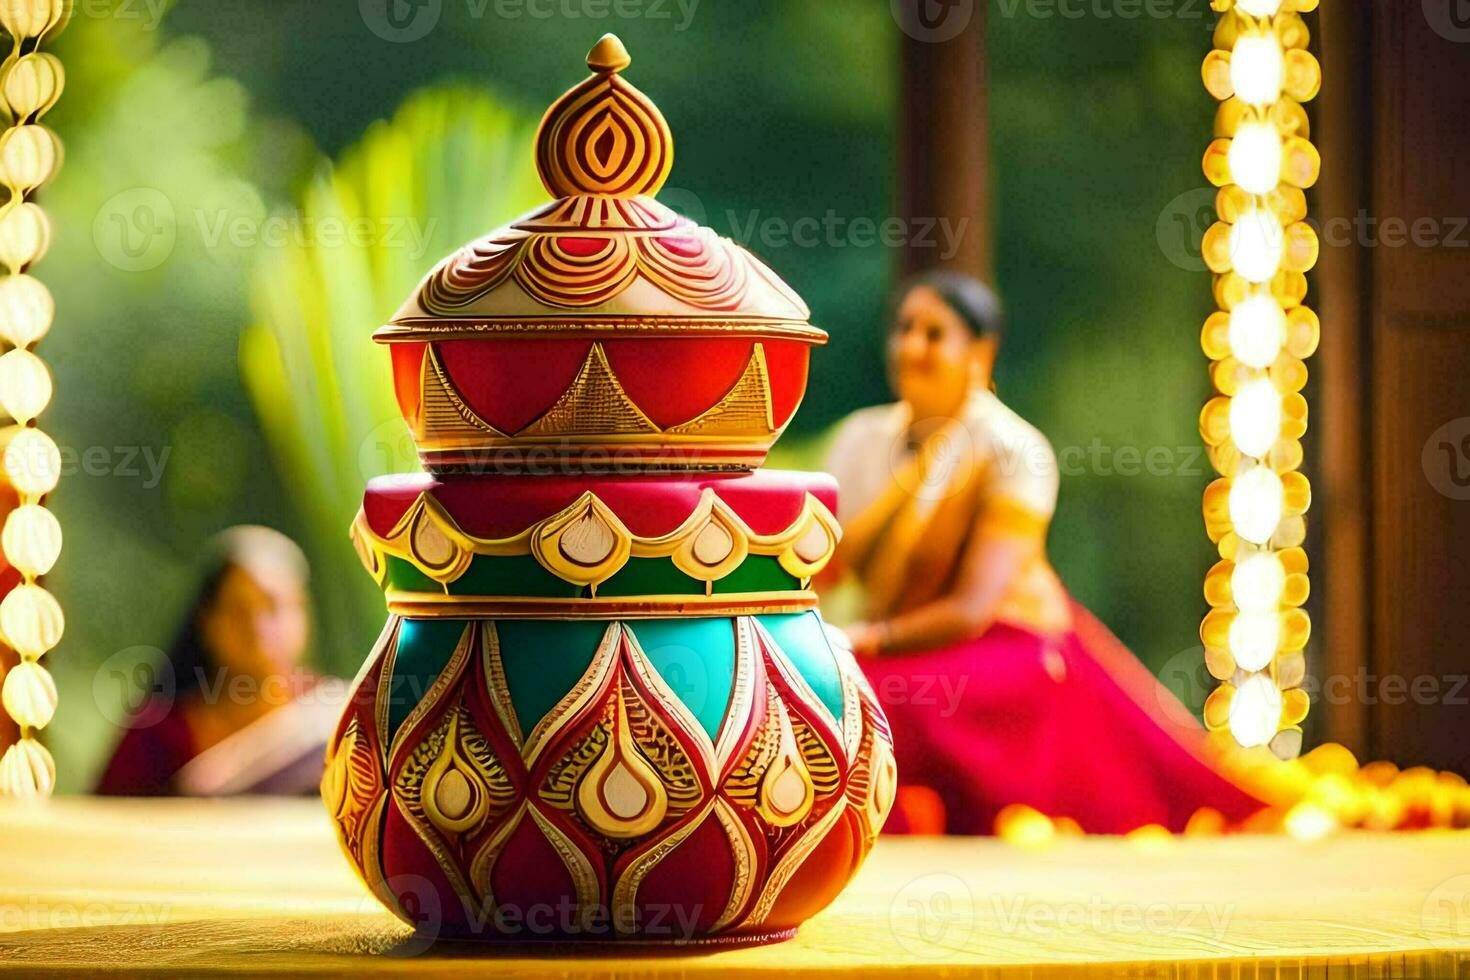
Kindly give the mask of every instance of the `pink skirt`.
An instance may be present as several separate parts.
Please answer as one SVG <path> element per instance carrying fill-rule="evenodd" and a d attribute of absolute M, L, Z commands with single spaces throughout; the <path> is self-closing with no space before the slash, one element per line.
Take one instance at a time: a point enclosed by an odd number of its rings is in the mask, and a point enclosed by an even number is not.
<path fill-rule="evenodd" d="M 1205 753 L 1205 733 L 1184 707 L 1088 611 L 1073 603 L 1074 630 L 1050 639 L 1011 625 L 997 624 L 980 638 L 940 650 L 884 658 L 862 664 L 892 726 L 901 797 L 935 799 L 942 807 L 942 827 L 949 834 L 990 834 L 999 810 L 1010 804 L 1026 804 L 1050 816 L 1074 818 L 1087 833 L 1117 834 L 1154 823 L 1179 832 L 1197 809 L 1210 806 L 1235 823 L 1260 810 L 1265 804 L 1212 768 Z M 917 833 L 936 821 L 911 819 L 899 805 L 884 832 Z"/>

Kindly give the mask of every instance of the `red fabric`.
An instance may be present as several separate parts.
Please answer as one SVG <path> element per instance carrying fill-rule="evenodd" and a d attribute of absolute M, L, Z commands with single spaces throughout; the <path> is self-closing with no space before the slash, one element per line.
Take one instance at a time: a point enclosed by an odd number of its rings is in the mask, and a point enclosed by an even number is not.
<path fill-rule="evenodd" d="M 380 477 L 369 482 L 363 506 L 370 528 L 387 536 L 421 493 L 431 492 L 466 533 L 483 538 L 511 537 L 572 504 L 582 493 L 592 489 L 634 534 L 651 537 L 665 534 L 679 527 L 695 509 L 705 488 L 710 488 L 758 534 L 774 534 L 788 529 L 800 513 L 806 494 L 811 493 L 835 513 L 837 494 L 835 479 L 823 474 L 762 470 L 744 474 L 576 476 L 568 475 L 495 475 L 435 477 L 426 473 Z"/>
<path fill-rule="evenodd" d="M 134 796 L 162 796 L 175 794 L 174 776 L 196 753 L 195 741 L 181 711 L 173 702 L 163 699 L 145 705 L 130 721 L 98 783 L 96 793 L 103 795 Z"/>
<path fill-rule="evenodd" d="M 1052 641 L 1011 625 L 995 625 L 981 638 L 940 650 L 865 662 L 863 667 L 892 726 L 900 786 L 931 789 L 941 801 L 948 834 L 990 834 L 999 811 L 1008 804 L 1026 804 L 1052 817 L 1072 817 L 1089 833 L 1122 833 L 1152 823 L 1180 832 L 1198 807 L 1214 807 L 1232 821 L 1241 821 L 1265 805 L 1204 762 L 1204 732 L 1162 686 L 1087 611 L 1074 605 L 1076 629 Z M 888 832 L 906 832 L 902 820 Z"/>

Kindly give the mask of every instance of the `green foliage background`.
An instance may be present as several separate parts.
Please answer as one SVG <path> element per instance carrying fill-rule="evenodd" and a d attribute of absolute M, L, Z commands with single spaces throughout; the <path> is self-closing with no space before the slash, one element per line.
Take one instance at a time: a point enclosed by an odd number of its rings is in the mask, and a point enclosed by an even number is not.
<path fill-rule="evenodd" d="M 344 533 L 365 477 L 403 464 L 386 383 L 386 355 L 367 338 L 435 257 L 540 199 L 523 154 L 529 129 L 549 101 L 582 76 L 582 55 L 604 30 L 617 30 L 635 57 L 630 77 L 661 104 L 678 142 L 667 202 L 735 238 L 769 220 L 884 218 L 893 212 L 898 33 L 886 0 L 703 0 L 695 5 L 644 4 L 641 18 L 533 15 L 524 4 L 443 0 L 435 29 L 412 43 L 390 43 L 370 30 L 363 4 L 228 0 L 118 0 L 110 7 L 89 4 L 58 42 L 69 86 L 50 122 L 67 142 L 66 170 L 44 198 L 58 232 L 39 273 L 58 295 L 58 326 L 41 348 L 57 374 L 57 403 L 43 420 L 75 460 L 54 500 L 68 539 L 52 584 L 69 613 L 67 640 L 50 658 L 63 694 L 51 736 L 65 790 L 86 789 L 116 735 L 113 725 L 135 670 L 166 645 L 190 593 L 196 550 L 208 533 L 244 520 L 277 525 L 305 541 L 315 560 L 319 663 L 349 673 L 380 626 L 380 615 Z M 1211 110 L 1196 69 L 1209 44 L 1207 4 L 1178 3 L 1167 18 L 1037 16 L 1055 7 L 997 0 L 990 8 L 991 103 L 1000 287 L 1011 313 L 999 391 L 1070 455 L 1051 550 L 1068 585 L 1154 667 L 1174 670 L 1194 641 L 1209 554 L 1197 508 L 1206 473 L 1194 428 L 1207 383 L 1196 339 L 1208 306 L 1208 280 L 1170 261 L 1189 253 L 1187 236 L 1161 242 L 1156 229 L 1178 196 L 1195 188 Z M 894 260 L 884 247 L 839 240 L 806 248 L 757 236 L 745 241 L 803 294 L 834 340 L 816 355 L 810 393 L 779 459 L 814 464 L 820 435 L 847 410 L 884 399 L 881 318 Z M 325 247 L 311 237 L 329 215 L 417 221 L 425 249 Z M 175 242 L 159 264 L 133 272 L 117 236 L 171 226 Z M 425 138 L 440 156 L 415 160 L 402 134 Z M 1167 472 L 1134 471 L 1128 461 L 1152 451 Z M 153 480 L 142 451 L 165 463 Z"/>

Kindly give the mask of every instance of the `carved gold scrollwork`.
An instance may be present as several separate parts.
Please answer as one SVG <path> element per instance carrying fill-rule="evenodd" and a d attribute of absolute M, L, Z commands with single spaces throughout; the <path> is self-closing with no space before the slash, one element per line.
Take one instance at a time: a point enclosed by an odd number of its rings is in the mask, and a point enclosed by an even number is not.
<path fill-rule="evenodd" d="M 586 853 L 534 806 L 528 806 L 527 809 L 537 827 L 553 848 L 571 876 L 577 897 L 578 914 L 581 925 L 584 929 L 597 913 L 601 898 L 596 871 Z"/>
<path fill-rule="evenodd" d="M 612 645 L 605 641 L 598 655 L 613 662 L 590 665 L 582 683 L 596 685 L 602 703 L 594 725 L 563 750 L 556 762 L 548 768 L 538 791 L 542 800 L 553 808 L 579 816 L 591 830 L 618 841 L 644 836 L 669 819 L 679 818 L 701 803 L 710 779 L 712 749 L 687 710 L 662 683 L 626 627 L 619 627 Z M 574 715 L 554 709 L 543 738 L 556 739 L 556 730 Z"/>
<path fill-rule="evenodd" d="M 769 682 L 766 686 L 764 723 L 739 763 L 733 767 L 725 783 L 725 792 L 734 802 L 756 811 L 771 828 L 785 828 L 800 824 L 811 812 L 818 795 L 832 794 L 840 787 L 841 777 L 837 761 L 823 742 L 799 717 L 794 717 Z"/>
<path fill-rule="evenodd" d="M 424 574 L 441 583 L 453 582 L 467 570 L 474 556 L 473 551 L 465 547 L 465 537 L 437 500 L 429 494 L 421 494 L 400 520 L 391 535 L 386 538 L 374 534 L 361 511 L 352 529 L 354 546 L 375 578 L 381 582 L 386 571 L 381 555 L 390 554 L 407 559 Z"/>
<path fill-rule="evenodd" d="M 368 828 L 377 822 L 373 819 L 373 812 L 382 801 L 383 781 L 380 764 L 371 741 L 362 731 L 355 716 L 349 723 L 331 755 L 325 770 L 322 786 L 323 796 L 341 831 L 343 844 L 358 867 L 366 868 L 369 864 L 364 855 L 364 845 L 373 837 Z"/>
<path fill-rule="evenodd" d="M 354 520 L 349 532 L 352 544 L 362 564 L 376 583 L 381 586 L 386 578 L 386 567 L 382 560 L 381 552 L 364 521 Z"/>
<path fill-rule="evenodd" d="M 507 680 L 498 629 L 493 621 L 486 621 L 481 624 L 481 664 L 491 703 L 504 731 L 519 750 L 525 741 L 514 707 Z"/>
<path fill-rule="evenodd" d="M 466 708 L 460 703 L 446 713 L 443 720 L 413 751 L 398 773 L 395 783 L 396 796 L 411 808 L 420 808 L 427 821 L 446 835 L 463 835 L 479 831 L 487 819 L 507 810 L 516 797 L 514 787 L 504 768 L 472 721 Z"/>
<path fill-rule="evenodd" d="M 850 651 L 845 650 L 842 655 L 838 655 L 839 673 L 842 682 L 843 710 L 841 720 L 841 734 L 843 747 L 849 765 L 855 765 L 860 758 L 861 744 L 867 721 L 863 705 L 863 691 L 868 683 L 850 659 Z M 829 637 L 834 629 L 823 623 L 824 630 L 829 631 Z"/>
<path fill-rule="evenodd" d="M 627 839 L 644 835 L 659 825 L 668 813 L 668 797 L 659 774 L 643 757 L 634 743 L 629 729 L 624 692 L 614 703 L 611 722 L 612 732 L 601 740 L 600 750 L 578 783 L 576 794 L 577 809 L 588 824 L 608 837 Z"/>
<path fill-rule="evenodd" d="M 654 103 L 619 74 L 631 64 L 631 58 L 618 38 L 608 35 L 588 55 L 587 64 L 594 74 L 560 98 L 546 113 L 537 136 L 537 164 L 543 184 L 553 196 L 594 195 L 630 197 L 655 194 L 672 168 L 673 138 L 666 121 Z"/>
<path fill-rule="evenodd" d="M 386 782 L 400 811 L 463 897 L 492 908 L 495 866 L 511 843 L 535 826 L 572 878 L 579 913 L 590 918 L 605 903 L 636 933 L 639 890 L 659 866 L 703 828 L 718 827 L 720 834 L 700 834 L 698 846 L 728 846 L 731 859 L 730 891 L 710 913 L 715 931 L 763 926 L 796 874 L 850 808 L 863 851 L 870 847 L 893 801 L 897 777 L 887 732 L 867 689 L 842 659 L 843 718 L 834 718 L 756 617 L 735 619 L 735 669 L 725 719 L 714 741 L 660 675 L 638 642 L 635 624 L 610 622 L 584 674 L 526 736 L 515 771 L 530 768 L 530 784 L 510 774 L 459 692 L 467 670 L 481 670 L 492 701 L 509 701 L 497 631 L 490 621 L 471 625 L 430 691 L 400 727 L 392 768 L 384 775 L 356 718 L 347 724 L 330 760 L 324 791 L 355 863 L 366 860 L 354 851 L 378 839 Z M 514 711 L 497 709 L 484 723 L 522 743 Z"/>
<path fill-rule="evenodd" d="M 514 273 L 515 281 L 527 294 L 546 305 L 565 308 L 580 308 L 596 306 L 606 302 L 624 291 L 639 274 L 638 255 L 627 236 L 609 235 L 595 238 L 538 234 L 530 237 L 521 247 L 521 256 Z"/>
<path fill-rule="evenodd" d="M 502 235 L 465 245 L 442 262 L 423 284 L 419 299 L 426 310 L 443 314 L 452 314 L 469 305 L 506 279 L 519 261 L 521 247 L 528 235 L 525 231 L 509 230 Z"/>
<path fill-rule="evenodd" d="M 897 769 L 891 745 L 886 738 L 875 735 L 873 739 L 873 750 L 867 764 L 871 773 L 869 791 L 863 803 L 868 825 L 872 834 L 876 835 L 886 820 L 896 797 L 897 779 Z"/>
<path fill-rule="evenodd" d="M 749 668 L 759 679 L 763 708 L 758 728 L 740 741 L 745 747 L 725 776 L 720 791 L 734 806 L 754 813 L 766 834 L 771 863 L 759 884 L 759 894 L 738 917 L 739 927 L 746 928 L 762 924 L 792 876 L 841 817 L 849 804 L 845 779 L 851 779 L 839 726 L 758 620 L 750 619 L 743 624 L 749 641 L 743 643 L 737 630 L 737 692 L 740 673 Z"/>
<path fill-rule="evenodd" d="M 744 825 L 725 798 L 716 798 L 715 814 L 730 846 L 735 865 L 731 893 L 724 909 L 714 923 L 713 930 L 717 932 L 727 927 L 747 904 L 755 887 L 759 860 L 754 843 Z"/>
<path fill-rule="evenodd" d="M 507 843 L 525 818 L 530 806 L 523 800 L 514 812 L 508 815 L 488 838 L 482 843 L 470 862 L 469 878 L 476 892 L 483 897 L 483 908 L 495 908 L 495 900 L 491 877 L 496 863 Z"/>
<path fill-rule="evenodd" d="M 756 807 L 768 824 L 778 827 L 787 827 L 797 824 L 810 813 L 815 797 L 815 788 L 811 772 L 793 733 L 791 719 L 783 707 L 777 701 L 773 712 L 777 721 L 774 754 L 761 777 Z"/>
<path fill-rule="evenodd" d="M 825 704 L 816 694 L 799 671 L 794 667 L 766 628 L 757 620 L 752 620 L 752 625 L 760 643 L 768 670 L 778 675 L 782 683 L 791 693 L 791 700 L 797 704 L 828 732 L 840 738 L 841 727 Z"/>
<path fill-rule="evenodd" d="M 463 706 L 458 701 L 447 701 L 462 679 L 477 632 L 475 624 L 467 624 L 448 662 L 397 729 L 387 755 L 390 793 L 399 812 L 433 856 L 458 894 L 466 900 L 474 900 L 457 853 L 461 840 L 460 833 L 444 830 L 438 821 L 430 818 L 423 799 L 424 785 L 430 769 L 444 752 L 455 753 L 466 760 L 475 753 L 448 742 L 452 716 Z M 392 683 L 379 686 L 377 707 L 380 714 L 386 711 L 392 696 Z M 425 721 L 440 712 L 437 723 L 424 735 L 419 734 Z M 455 742 L 459 742 L 461 734 L 456 724 Z"/>
<path fill-rule="evenodd" d="M 709 229 L 693 226 L 678 229 L 665 236 L 643 236 L 638 239 L 639 267 L 644 276 L 669 295 L 692 306 L 714 310 L 737 310 L 748 292 L 751 268 L 738 248 Z"/>
<path fill-rule="evenodd" d="M 483 735 L 475 729 L 466 709 L 462 705 L 450 713 L 443 748 L 425 775 L 421 798 L 426 814 L 433 823 L 447 833 L 463 834 L 478 830 L 487 818 L 504 811 L 514 799 L 514 788 L 503 767 L 492 751 Z"/>
<path fill-rule="evenodd" d="M 677 215 L 653 199 L 672 167 L 673 136 L 657 106 L 620 74 L 631 60 L 617 38 L 605 38 L 588 58 L 594 74 L 567 92 L 547 111 L 536 136 L 536 163 L 542 182 L 556 200 L 478 242 L 463 247 L 434 270 L 419 290 L 416 304 L 431 317 L 474 319 L 476 303 L 513 281 L 525 295 L 541 305 L 570 310 L 590 310 L 613 301 L 637 281 L 694 310 L 743 317 L 747 329 L 759 321 L 791 324 L 813 339 L 823 338 L 806 323 L 811 312 L 789 286 L 740 246 Z M 492 300 L 486 304 L 503 318 L 507 310 Z M 398 323 L 418 329 L 411 315 Z"/>
<path fill-rule="evenodd" d="M 501 432 L 470 408 L 445 369 L 434 345 L 428 345 L 421 374 L 421 403 L 415 424 L 417 436 L 428 444 L 497 441 L 514 444 L 516 440 L 653 435 L 661 434 L 692 437 L 725 436 L 738 439 L 764 440 L 776 435 L 769 375 L 763 344 L 756 343 L 741 376 L 721 400 L 694 419 L 662 430 L 628 396 L 611 365 L 601 343 L 593 343 L 569 387 L 545 413 L 512 436 Z"/>

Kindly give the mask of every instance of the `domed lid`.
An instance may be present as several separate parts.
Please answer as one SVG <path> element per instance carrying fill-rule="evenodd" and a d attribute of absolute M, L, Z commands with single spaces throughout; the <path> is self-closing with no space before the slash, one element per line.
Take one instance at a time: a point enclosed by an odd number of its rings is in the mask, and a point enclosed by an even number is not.
<path fill-rule="evenodd" d="M 753 328 L 823 342 L 827 334 L 809 324 L 809 309 L 795 292 L 746 249 L 681 216 L 653 199 L 672 168 L 674 139 L 658 107 L 621 75 L 632 61 L 619 38 L 607 34 L 591 51 L 586 61 L 593 74 L 550 106 L 536 136 L 536 160 L 541 180 L 555 200 L 453 253 L 431 272 L 377 338 L 386 341 L 577 329 L 585 325 L 637 333 L 692 329 L 700 333 Z"/>

